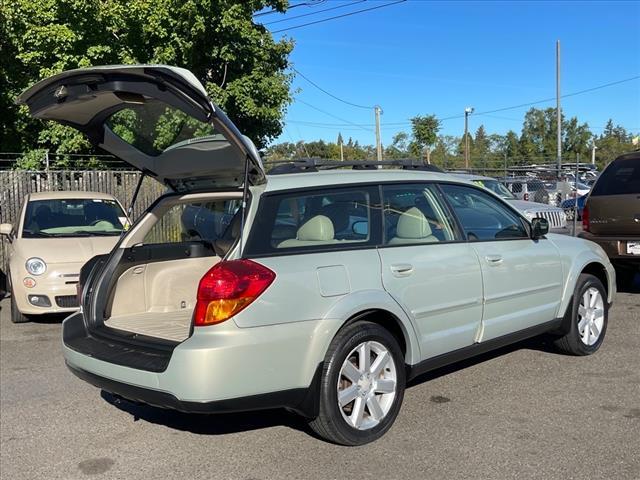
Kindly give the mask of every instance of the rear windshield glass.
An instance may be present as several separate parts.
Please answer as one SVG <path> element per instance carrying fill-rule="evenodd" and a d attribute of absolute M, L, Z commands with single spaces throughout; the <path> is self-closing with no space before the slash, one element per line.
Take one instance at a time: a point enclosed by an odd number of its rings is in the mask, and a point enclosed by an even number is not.
<path fill-rule="evenodd" d="M 44 200 L 30 201 L 27 205 L 22 236 L 26 238 L 97 236 L 117 236 L 128 226 L 126 215 L 116 201 L 107 199 L 52 199 Z"/>
<path fill-rule="evenodd" d="M 373 244 L 372 231 L 371 204 L 371 191 L 366 187 L 356 189 L 341 189 L 278 195 L 266 195 L 261 202 L 261 206 L 253 225 L 246 250 L 250 255 L 283 254 L 289 251 L 350 248 Z"/>
<path fill-rule="evenodd" d="M 130 104 L 125 108 L 111 115 L 106 122 L 107 126 L 117 135 L 125 141 L 147 155 L 156 156 L 171 146 L 186 141 L 214 136 L 217 139 L 223 139 L 222 135 L 217 135 L 213 126 L 199 121 L 177 109 L 157 100 L 151 99 L 147 99 L 141 104 Z"/>
<path fill-rule="evenodd" d="M 635 194 L 640 194 L 640 159 L 634 159 L 630 160 L 615 161 L 604 170 L 598 179 L 590 195 L 612 195 Z"/>

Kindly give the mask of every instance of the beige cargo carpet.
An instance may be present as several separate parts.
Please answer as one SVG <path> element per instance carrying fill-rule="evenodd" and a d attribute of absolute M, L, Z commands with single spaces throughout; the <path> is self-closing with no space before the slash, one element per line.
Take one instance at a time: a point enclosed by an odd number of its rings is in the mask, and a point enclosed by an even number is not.
<path fill-rule="evenodd" d="M 105 321 L 105 325 L 112 328 L 163 339 L 180 342 L 188 338 L 191 324 L 192 309 L 186 309 L 181 311 L 169 312 L 146 312 L 113 317 Z"/>

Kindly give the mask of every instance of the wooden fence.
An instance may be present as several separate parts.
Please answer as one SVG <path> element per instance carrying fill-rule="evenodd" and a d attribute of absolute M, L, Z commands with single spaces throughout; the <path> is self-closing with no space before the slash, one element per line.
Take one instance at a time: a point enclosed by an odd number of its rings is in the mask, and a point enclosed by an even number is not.
<path fill-rule="evenodd" d="M 108 193 L 115 196 L 127 210 L 128 209 L 141 174 L 135 171 L 33 171 L 5 170 L 0 172 L 0 222 L 17 224 L 25 196 L 33 192 L 58 191 L 94 191 Z M 156 199 L 165 191 L 163 185 L 149 177 L 145 177 L 138 195 L 132 216 L 134 220 Z M 7 254 L 7 240 L 3 237 L 0 249 L 0 267 L 5 273 L 8 261 Z"/>

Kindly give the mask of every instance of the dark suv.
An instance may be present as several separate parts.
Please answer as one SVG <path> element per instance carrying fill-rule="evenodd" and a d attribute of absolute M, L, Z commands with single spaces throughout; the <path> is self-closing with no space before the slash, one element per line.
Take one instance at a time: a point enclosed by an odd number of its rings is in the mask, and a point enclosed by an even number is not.
<path fill-rule="evenodd" d="M 622 277 L 630 278 L 640 271 L 640 152 L 633 152 L 619 157 L 606 167 L 596 182 L 586 202 L 583 213 L 583 231 L 580 236 L 597 243 L 604 249 Z"/>

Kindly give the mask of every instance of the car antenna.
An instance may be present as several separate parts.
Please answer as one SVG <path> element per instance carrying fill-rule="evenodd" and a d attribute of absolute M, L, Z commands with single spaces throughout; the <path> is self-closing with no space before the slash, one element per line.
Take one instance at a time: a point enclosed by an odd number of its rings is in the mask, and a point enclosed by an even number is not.
<path fill-rule="evenodd" d="M 239 238 L 240 246 L 239 257 L 242 258 L 243 249 L 244 233 L 244 229 L 246 218 L 246 213 L 247 202 L 249 191 L 249 156 L 247 155 L 245 160 L 245 164 L 243 186 L 242 202 L 241 207 L 240 230 L 240 234 Z"/>

